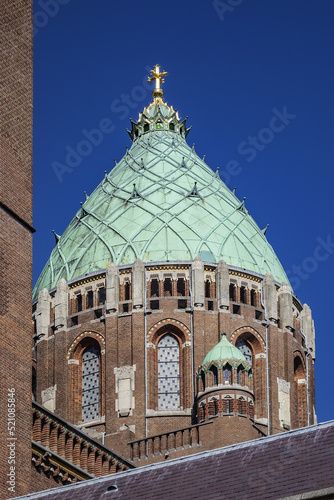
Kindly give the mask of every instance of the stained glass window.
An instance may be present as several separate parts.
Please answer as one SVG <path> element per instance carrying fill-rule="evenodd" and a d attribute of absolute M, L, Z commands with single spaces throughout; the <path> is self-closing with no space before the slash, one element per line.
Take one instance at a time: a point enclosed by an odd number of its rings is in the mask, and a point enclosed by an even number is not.
<path fill-rule="evenodd" d="M 85 421 L 97 419 L 99 416 L 99 356 L 100 352 L 98 346 L 89 346 L 85 351 L 82 358 L 82 420 Z"/>
<path fill-rule="evenodd" d="M 242 340 L 241 340 L 236 343 L 236 347 L 243 353 L 245 357 L 247 362 L 252 365 L 252 351 L 249 345 L 249 344 Z"/>
<path fill-rule="evenodd" d="M 180 409 L 180 354 L 178 341 L 171 335 L 167 334 L 161 338 L 158 344 L 158 410 L 176 410 Z"/>
<path fill-rule="evenodd" d="M 228 368 L 225 368 L 225 381 L 228 382 L 229 382 L 230 377 L 230 373 Z"/>

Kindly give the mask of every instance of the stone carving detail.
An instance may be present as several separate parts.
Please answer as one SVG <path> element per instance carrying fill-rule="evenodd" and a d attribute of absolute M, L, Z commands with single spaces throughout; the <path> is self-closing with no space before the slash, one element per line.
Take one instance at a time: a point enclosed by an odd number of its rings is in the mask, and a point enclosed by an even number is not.
<path fill-rule="evenodd" d="M 56 395 L 57 385 L 49 387 L 41 392 L 42 401 L 42 405 L 48 410 L 52 412 L 54 412 L 56 408 Z"/>
<path fill-rule="evenodd" d="M 286 429 L 290 429 L 291 422 L 290 409 L 290 383 L 284 380 L 277 377 L 278 389 L 279 414 L 279 419 L 282 427 Z"/>
<path fill-rule="evenodd" d="M 114 368 L 116 392 L 118 397 L 115 401 L 115 408 L 118 413 L 118 417 L 124 417 L 128 416 L 132 414 L 132 410 L 135 406 L 135 399 L 133 393 L 135 386 L 135 379 L 134 375 L 136 370 L 136 365 L 131 366 L 123 366 L 118 368 Z"/>

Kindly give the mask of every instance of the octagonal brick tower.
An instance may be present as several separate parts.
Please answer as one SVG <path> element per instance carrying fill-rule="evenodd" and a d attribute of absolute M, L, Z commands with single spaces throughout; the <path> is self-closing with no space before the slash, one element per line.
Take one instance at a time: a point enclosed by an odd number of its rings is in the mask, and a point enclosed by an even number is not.
<path fill-rule="evenodd" d="M 158 65 L 151 71 L 155 86 L 152 101 L 129 131 L 133 146 L 86 200 L 56 244 L 33 292 L 37 367 L 37 401 L 104 442 L 116 451 L 142 464 L 160 460 L 165 456 L 179 456 L 314 423 L 314 327 L 310 308 L 302 304 L 292 292 L 283 268 L 268 241 L 248 212 L 245 206 L 185 141 L 189 130 L 176 111 L 163 100 L 163 74 Z M 196 374 L 206 355 L 218 342 L 224 329 L 227 341 L 237 346 L 246 360 L 243 369 L 253 376 L 248 401 L 254 407 L 244 414 L 242 405 L 232 404 L 228 414 L 221 404 L 213 416 L 209 411 L 199 417 L 199 404 L 208 405 L 207 389 L 199 386 Z M 232 376 L 230 394 L 237 400 L 243 390 L 237 377 Z M 226 391 L 224 380 L 214 384 L 220 393 Z"/>

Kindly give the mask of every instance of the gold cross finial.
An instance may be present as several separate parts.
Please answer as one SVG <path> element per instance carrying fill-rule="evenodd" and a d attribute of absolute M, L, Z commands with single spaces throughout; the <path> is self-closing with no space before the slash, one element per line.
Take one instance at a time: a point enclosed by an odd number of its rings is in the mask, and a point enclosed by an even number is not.
<path fill-rule="evenodd" d="M 160 86 L 160 85 L 165 82 L 163 77 L 167 75 L 167 72 L 163 71 L 164 72 L 160 72 L 160 66 L 157 64 L 150 72 L 152 76 L 148 78 L 148 81 L 151 82 L 155 79 L 155 88 L 153 92 L 152 93 L 153 98 L 156 99 L 162 99 L 163 95 L 163 91 Z"/>

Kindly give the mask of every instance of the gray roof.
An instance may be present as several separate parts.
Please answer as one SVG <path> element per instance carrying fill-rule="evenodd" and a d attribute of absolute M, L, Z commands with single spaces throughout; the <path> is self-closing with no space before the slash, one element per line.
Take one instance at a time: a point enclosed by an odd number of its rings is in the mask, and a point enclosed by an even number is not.
<path fill-rule="evenodd" d="M 72 486 L 67 486 L 25 496 L 19 498 L 51 500 L 114 500 L 123 499 L 132 500 L 211 499 L 222 499 L 255 500 L 268 499 L 334 498 L 329 492 L 334 493 L 334 420 L 312 426 L 276 435 L 172 460 L 86 481 Z"/>

